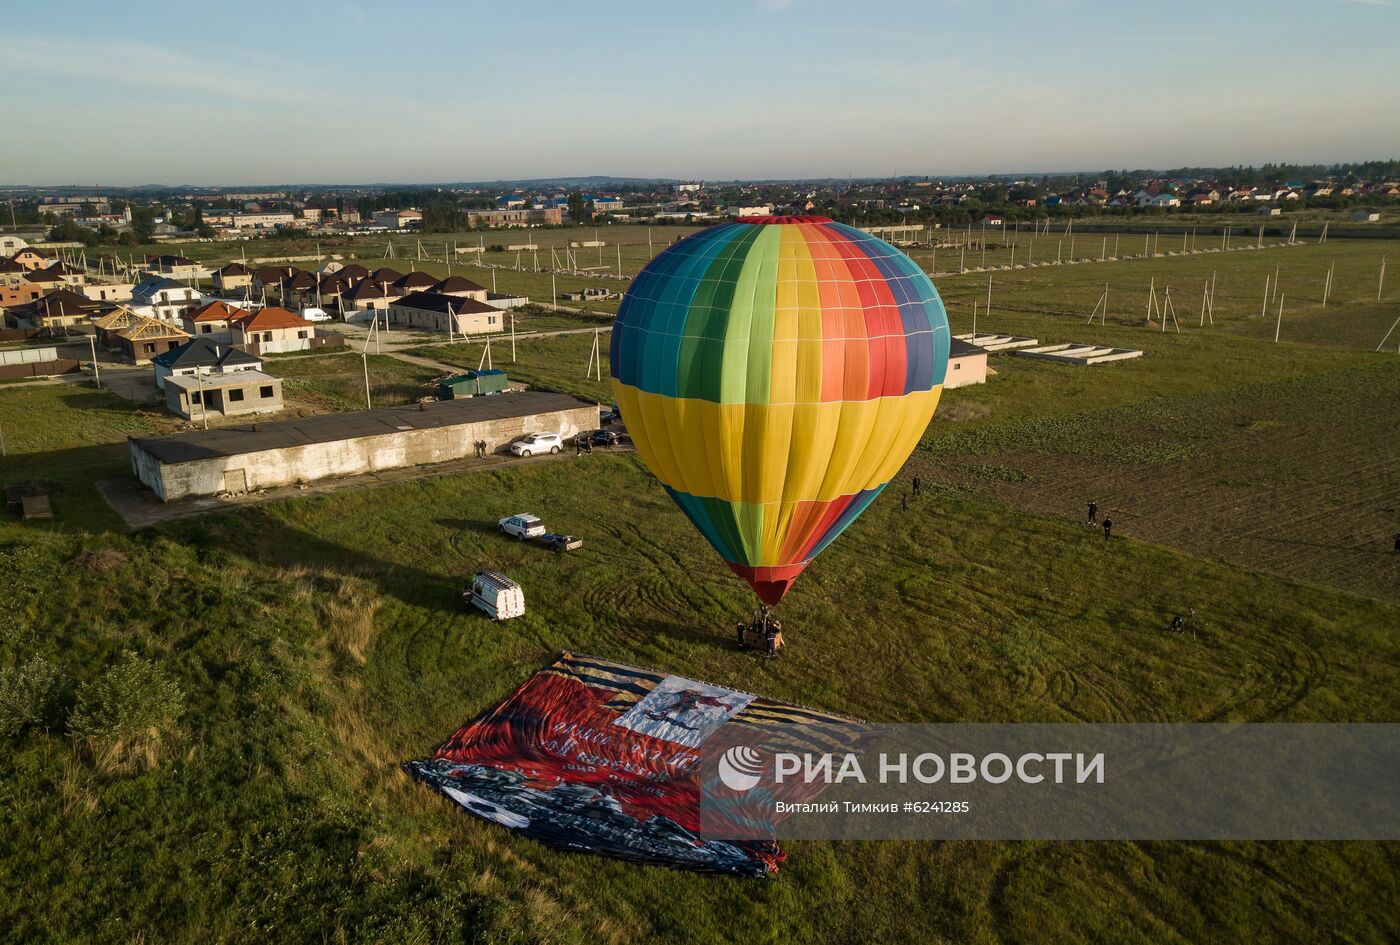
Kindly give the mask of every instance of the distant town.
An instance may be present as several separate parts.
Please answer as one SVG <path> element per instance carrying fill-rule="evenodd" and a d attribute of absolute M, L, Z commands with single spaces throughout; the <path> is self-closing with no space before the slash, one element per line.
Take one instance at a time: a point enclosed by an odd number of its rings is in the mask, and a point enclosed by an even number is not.
<path fill-rule="evenodd" d="M 566 181 L 420 187 L 316 187 L 239 190 L 212 188 L 0 188 L 10 230 L 38 230 L 49 241 L 95 246 L 203 239 L 242 239 L 299 234 L 344 235 L 415 231 L 423 233 L 619 222 L 671 223 L 712 221 L 743 216 L 819 213 L 849 223 L 953 225 L 982 221 L 1015 221 L 1085 214 L 1124 216 L 1182 213 L 1279 215 L 1296 210 L 1342 210 L 1360 222 L 1378 222 L 1385 209 L 1400 207 L 1400 161 L 1381 161 L 1323 168 L 1286 165 L 1247 168 L 952 179 L 912 178 L 878 181 L 765 182 L 641 181 L 599 179 L 606 187 L 583 189 L 563 187 Z"/>

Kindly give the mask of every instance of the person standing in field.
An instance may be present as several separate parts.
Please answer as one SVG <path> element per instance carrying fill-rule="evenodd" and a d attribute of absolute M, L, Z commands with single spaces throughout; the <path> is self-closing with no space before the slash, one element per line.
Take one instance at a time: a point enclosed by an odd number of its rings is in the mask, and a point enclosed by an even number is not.
<path fill-rule="evenodd" d="M 1096 501 L 1091 500 L 1088 504 L 1088 515 L 1087 522 L 1091 525 L 1095 525 L 1097 521 L 1097 506 Z"/>
<path fill-rule="evenodd" d="M 904 493 L 901 498 L 901 507 L 902 511 L 907 512 L 909 505 L 909 500 L 908 493 Z"/>
<path fill-rule="evenodd" d="M 921 478 L 917 475 L 913 477 L 912 486 L 913 495 L 917 497 L 921 494 Z"/>
<path fill-rule="evenodd" d="M 1105 518 L 1102 524 L 1103 532 L 1105 541 L 1110 539 L 1112 524 L 1111 519 Z"/>

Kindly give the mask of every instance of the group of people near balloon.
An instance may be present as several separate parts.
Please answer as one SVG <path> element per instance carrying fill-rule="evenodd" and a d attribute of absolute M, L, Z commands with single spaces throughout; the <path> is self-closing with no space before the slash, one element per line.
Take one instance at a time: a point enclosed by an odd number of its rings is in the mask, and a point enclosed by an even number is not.
<path fill-rule="evenodd" d="M 765 605 L 759 608 L 751 622 L 739 621 L 736 625 L 736 634 L 738 645 L 741 649 L 750 648 L 762 648 L 769 659 L 775 657 L 783 646 L 782 621 L 773 614 L 772 609 Z"/>

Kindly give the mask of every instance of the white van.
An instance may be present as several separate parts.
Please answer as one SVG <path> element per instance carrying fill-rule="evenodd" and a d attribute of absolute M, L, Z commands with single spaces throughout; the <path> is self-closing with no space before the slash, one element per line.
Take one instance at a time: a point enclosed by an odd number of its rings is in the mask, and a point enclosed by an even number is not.
<path fill-rule="evenodd" d="M 494 620 L 503 620 L 521 616 L 525 613 L 523 590 L 520 585 L 498 572 L 490 571 L 481 571 L 474 576 L 471 583 L 462 593 L 464 603 L 480 608 Z"/>

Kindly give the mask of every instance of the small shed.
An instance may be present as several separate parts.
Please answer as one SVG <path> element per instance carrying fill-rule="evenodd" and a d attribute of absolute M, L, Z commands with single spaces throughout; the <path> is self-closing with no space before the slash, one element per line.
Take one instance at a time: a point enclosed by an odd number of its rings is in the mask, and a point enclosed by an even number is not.
<path fill-rule="evenodd" d="M 503 391 L 508 387 L 508 377 L 504 371 L 497 369 L 470 370 L 463 374 L 443 379 L 439 383 L 439 400 L 450 400 Z"/>
<path fill-rule="evenodd" d="M 955 337 L 950 340 L 950 353 L 943 388 L 949 389 L 976 384 L 985 383 L 988 375 L 987 353 L 985 349 Z"/>

